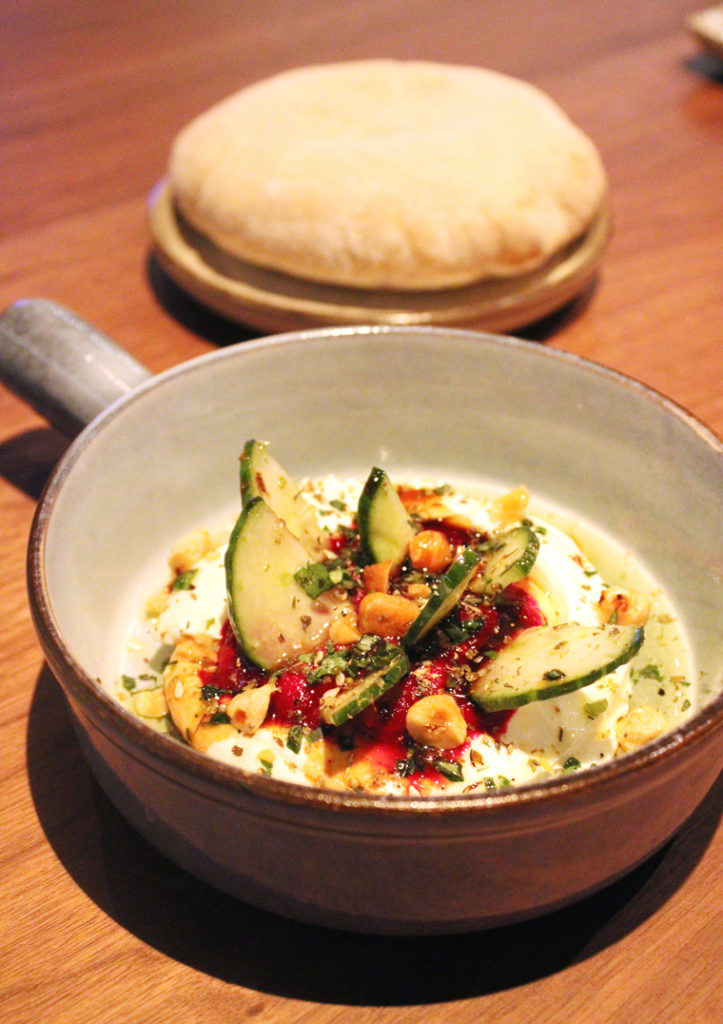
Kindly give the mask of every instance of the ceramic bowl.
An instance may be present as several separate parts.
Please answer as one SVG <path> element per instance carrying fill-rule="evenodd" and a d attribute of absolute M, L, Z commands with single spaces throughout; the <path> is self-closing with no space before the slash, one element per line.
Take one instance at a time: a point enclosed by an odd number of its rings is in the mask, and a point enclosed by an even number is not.
<path fill-rule="evenodd" d="M 28 578 L 33 617 L 47 661 L 67 696 L 80 742 L 96 777 L 118 809 L 147 840 L 191 873 L 243 901 L 304 921 L 367 932 L 421 934 L 478 929 L 539 915 L 598 890 L 649 857 L 678 830 L 713 785 L 723 761 L 723 603 L 722 464 L 720 442 L 684 411 L 634 381 L 571 355 L 514 339 L 445 329 L 395 327 L 320 329 L 273 337 L 220 349 L 154 378 L 64 311 L 34 301 L 11 307 L 2 321 L 4 378 L 69 431 L 94 416 L 61 460 L 38 506 L 29 545 Z M 153 567 L 161 565 L 170 542 L 238 501 L 236 460 L 249 435 L 272 440 L 279 459 L 293 473 L 365 474 L 377 462 L 397 476 L 413 468 L 431 477 L 525 483 L 538 498 L 574 511 L 622 539 L 660 581 L 680 613 L 706 693 L 703 706 L 685 725 L 631 754 L 579 774 L 494 794 L 426 798 L 394 798 L 307 789 L 232 769 L 149 729 L 122 709 L 98 683 L 117 674 L 124 627 Z M 67 384 L 82 365 L 81 391 Z M 46 344 L 56 371 L 48 373 Z"/>

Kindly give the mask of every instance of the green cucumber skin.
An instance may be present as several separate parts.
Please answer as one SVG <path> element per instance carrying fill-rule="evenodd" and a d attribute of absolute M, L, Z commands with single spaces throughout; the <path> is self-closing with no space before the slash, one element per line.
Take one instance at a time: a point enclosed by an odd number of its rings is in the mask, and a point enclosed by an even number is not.
<path fill-rule="evenodd" d="M 370 517 L 373 500 L 378 494 L 387 476 L 385 472 L 377 467 L 373 467 L 365 483 L 359 498 L 357 512 L 361 559 L 366 565 L 378 561 L 372 548 L 370 525 Z"/>
<path fill-rule="evenodd" d="M 251 499 L 259 493 L 254 479 L 257 457 L 265 446 L 261 442 L 251 439 L 245 442 L 240 461 L 240 486 L 242 506 L 246 505 Z"/>
<path fill-rule="evenodd" d="M 493 549 L 479 576 L 481 586 L 484 592 L 493 592 L 502 589 L 510 583 L 517 582 L 529 575 L 536 561 L 540 545 L 538 535 L 528 525 L 521 525 L 505 532 L 498 539 L 501 545 L 500 549 Z"/>
<path fill-rule="evenodd" d="M 475 573 L 480 561 L 480 554 L 471 548 L 464 548 L 457 556 L 445 575 L 438 581 L 436 590 L 423 606 L 417 616 L 412 622 L 402 640 L 403 645 L 408 651 L 443 619 L 449 614 L 461 598 Z"/>
<path fill-rule="evenodd" d="M 483 711 L 488 712 L 514 709 L 537 701 L 560 697 L 582 688 L 611 673 L 629 661 L 639 650 L 644 640 L 644 629 L 639 626 L 616 626 L 582 627 L 572 622 L 553 627 L 535 627 L 520 634 L 505 647 L 494 660 L 479 673 L 478 678 L 470 687 L 469 696 Z M 558 642 L 566 633 L 577 634 L 582 642 L 592 641 L 596 636 L 619 639 L 616 645 L 617 653 L 602 660 L 600 664 L 576 675 L 567 673 L 560 679 L 546 680 L 543 673 L 530 674 L 528 681 L 524 681 L 525 667 L 530 668 L 530 661 L 524 662 L 524 651 L 532 634 L 539 636 L 548 635 Z M 508 675 L 506 682 L 504 673 L 509 662 L 516 657 L 521 648 L 523 653 L 519 658 L 521 667 L 517 681 L 519 689 L 515 689 Z M 552 645 L 547 670 L 557 668 L 562 661 L 560 657 L 555 662 L 554 645 Z M 492 677 L 492 684 L 484 684 L 488 677 Z"/>
<path fill-rule="evenodd" d="M 340 726 L 362 712 L 381 696 L 403 679 L 409 670 L 410 664 L 407 655 L 400 649 L 388 666 L 370 674 L 355 682 L 346 692 L 336 696 L 325 708 L 322 704 L 321 717 L 326 725 Z"/>
<path fill-rule="evenodd" d="M 386 472 L 378 467 L 373 467 L 366 481 L 359 498 L 357 512 L 361 556 L 364 564 L 391 561 L 393 572 L 402 564 L 407 553 L 408 544 L 415 531 L 405 508 Z"/>
<path fill-rule="evenodd" d="M 308 563 L 308 553 L 261 497 L 256 496 L 244 506 L 231 533 L 225 559 L 226 582 L 229 618 L 240 647 L 249 661 L 267 670 L 275 669 L 299 654 L 314 650 L 325 638 L 332 617 L 333 601 L 322 599 L 312 600 L 294 578 L 294 572 Z"/>

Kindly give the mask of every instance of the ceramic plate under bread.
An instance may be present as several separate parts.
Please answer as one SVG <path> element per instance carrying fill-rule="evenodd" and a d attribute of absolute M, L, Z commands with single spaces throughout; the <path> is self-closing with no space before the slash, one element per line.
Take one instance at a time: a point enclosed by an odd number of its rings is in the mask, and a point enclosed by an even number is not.
<path fill-rule="evenodd" d="M 585 234 L 536 271 L 513 278 L 487 279 L 468 286 L 436 291 L 414 292 L 357 289 L 317 283 L 256 267 L 220 250 L 196 231 L 178 213 L 168 181 L 163 178 L 150 194 L 148 208 L 150 230 L 158 263 L 175 283 L 204 305 L 233 320 L 266 331 L 283 331 L 315 326 L 365 324 L 474 326 L 479 329 L 501 332 L 515 330 L 557 311 L 585 290 L 593 278 L 610 235 L 610 211 L 606 203 Z"/>

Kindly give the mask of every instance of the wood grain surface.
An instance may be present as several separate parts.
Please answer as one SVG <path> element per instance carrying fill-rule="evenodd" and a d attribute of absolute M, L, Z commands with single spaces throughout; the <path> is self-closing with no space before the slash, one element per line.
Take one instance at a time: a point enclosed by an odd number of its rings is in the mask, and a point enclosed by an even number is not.
<path fill-rule="evenodd" d="M 667 0 L 649 3 L 530 0 L 297 0 L 123 0 L 13 0 L 0 5 L 0 308 L 31 294 L 53 298 L 73 308 L 155 371 L 252 334 L 209 313 L 174 287 L 150 258 L 145 205 L 152 186 L 163 174 L 172 137 L 195 113 L 247 83 L 293 65 L 372 56 L 431 59 L 490 66 L 528 79 L 548 91 L 597 142 L 610 175 L 614 233 L 594 286 L 571 307 L 520 334 L 630 374 L 681 404 L 720 436 L 723 430 L 723 65 L 704 54 L 683 26 L 695 3 Z M 555 1024 L 709 1024 L 723 1020 L 720 881 L 723 835 L 719 827 L 723 790 L 719 784 L 681 832 L 650 861 L 601 894 L 535 922 L 464 937 L 406 940 L 364 938 L 292 924 L 228 900 L 170 865 L 127 826 L 94 783 L 82 757 L 59 689 L 45 665 L 30 621 L 23 578 L 26 541 L 38 495 L 66 442 L 17 398 L 0 388 L 0 631 L 3 666 L 0 694 L 0 856 L 0 1020 L 12 1024 L 48 1020 L 55 1024 L 242 1021 L 366 1024 L 438 1021 Z"/>

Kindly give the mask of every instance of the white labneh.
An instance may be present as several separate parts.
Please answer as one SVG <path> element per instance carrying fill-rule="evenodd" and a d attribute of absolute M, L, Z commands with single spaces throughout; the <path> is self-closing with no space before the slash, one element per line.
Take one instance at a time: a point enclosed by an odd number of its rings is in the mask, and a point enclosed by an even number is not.
<path fill-rule="evenodd" d="M 210 756 L 246 770 L 297 784 L 405 795 L 498 791 L 592 766 L 613 758 L 680 722 L 695 706 L 691 669 L 675 615 L 656 585 L 615 542 L 553 509 L 538 511 L 532 501 L 517 516 L 535 532 L 539 545 L 532 569 L 515 585 L 546 625 L 565 623 L 593 626 L 614 620 L 622 605 L 616 605 L 611 618 L 605 601 L 632 590 L 646 607 L 645 640 L 639 652 L 624 665 L 562 696 L 534 700 L 503 714 L 468 713 L 465 739 L 452 750 L 421 749 L 406 734 L 394 757 L 386 735 L 361 725 L 380 710 L 373 707 L 338 729 L 274 713 L 274 688 L 287 666 L 265 674 L 249 672 L 245 696 L 220 705 L 203 672 L 194 678 L 205 680 L 203 739 L 179 736 Z M 178 735 L 173 715 L 163 703 L 164 673 L 178 643 L 188 637 L 216 651 L 228 629 L 225 558 L 230 529 L 222 531 L 181 580 L 170 575 L 129 626 L 128 640 L 113 691 L 125 706 L 155 728 Z M 450 538 L 464 531 L 484 548 L 484 537 L 499 534 L 510 511 L 498 494 L 440 485 L 426 488 L 426 494 L 440 496 L 430 520 L 444 516 Z M 329 477 L 303 483 L 302 491 L 328 538 L 353 533 L 362 482 Z M 426 528 L 412 497 L 425 489 L 417 483 L 399 489 L 420 528 Z M 419 573 L 408 575 L 400 591 L 419 600 L 426 585 Z M 428 667 L 441 652 L 439 647 L 427 662 L 414 650 L 410 651 L 411 673 L 434 675 Z M 379 701 L 388 710 L 404 685 L 403 680 Z M 315 651 L 301 666 L 319 665 L 325 653 Z M 175 674 L 176 697 L 181 697 L 187 678 Z M 264 691 L 249 694 L 268 681 L 274 684 Z M 447 648 L 460 640 L 444 635 Z M 495 657 L 483 647 L 480 656 Z"/>

